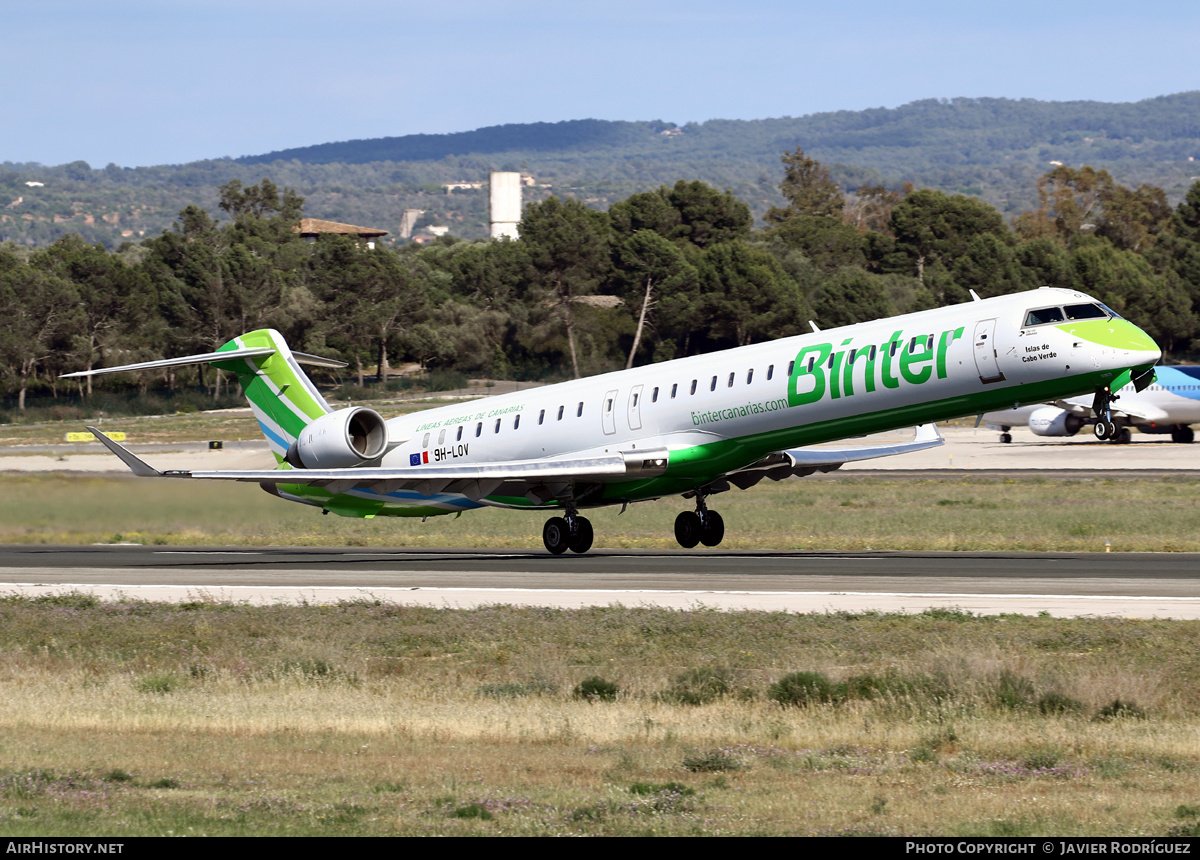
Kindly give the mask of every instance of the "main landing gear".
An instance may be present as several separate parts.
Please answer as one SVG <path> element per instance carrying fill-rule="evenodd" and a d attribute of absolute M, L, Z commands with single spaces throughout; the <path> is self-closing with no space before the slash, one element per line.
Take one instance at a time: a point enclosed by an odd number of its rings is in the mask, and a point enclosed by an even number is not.
<path fill-rule="evenodd" d="M 723 539 L 724 533 L 723 519 L 718 512 L 708 510 L 702 494 L 697 493 L 696 498 L 697 507 L 695 512 L 687 511 L 680 513 L 676 519 L 674 527 L 675 537 L 681 546 L 688 549 L 693 548 L 699 543 L 711 547 L 719 545 Z"/>
<path fill-rule="evenodd" d="M 579 554 L 586 553 L 592 546 L 594 535 L 593 527 L 588 519 L 582 516 L 573 507 L 568 509 L 566 517 L 551 517 L 545 524 L 543 530 L 543 539 L 546 549 L 553 554 L 561 554 L 568 549 Z"/>
<path fill-rule="evenodd" d="M 570 550 L 578 554 L 586 553 L 592 546 L 594 534 L 592 525 L 588 519 L 580 515 L 575 507 L 569 506 L 564 517 L 555 516 L 547 520 L 543 528 L 543 542 L 548 552 L 558 555 Z M 722 542 L 725 530 L 723 520 L 720 514 L 707 508 L 703 494 L 696 493 L 696 511 L 684 511 L 676 518 L 674 529 L 676 539 L 682 547 L 690 549 L 700 544 L 713 548 Z"/>

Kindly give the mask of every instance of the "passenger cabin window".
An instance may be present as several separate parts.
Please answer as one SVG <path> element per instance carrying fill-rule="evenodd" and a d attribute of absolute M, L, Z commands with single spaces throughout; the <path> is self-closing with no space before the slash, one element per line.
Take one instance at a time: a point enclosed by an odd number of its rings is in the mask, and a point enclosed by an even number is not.
<path fill-rule="evenodd" d="M 515 430 L 519 428 L 520 420 L 521 416 L 518 414 L 514 416 L 513 429 Z"/>
<path fill-rule="evenodd" d="M 710 385 L 710 391 L 714 391 L 717 385 L 717 381 L 718 377 L 714 375 L 711 380 Z"/>
<path fill-rule="evenodd" d="M 752 383 L 754 371 L 751 367 L 747 373 L 746 384 L 748 385 Z"/>
<path fill-rule="evenodd" d="M 540 412 L 538 422 L 539 426 L 543 424 L 545 416 L 545 411 L 543 408 Z"/>
<path fill-rule="evenodd" d="M 439 432 L 438 442 L 439 446 L 444 444 L 447 430 L 444 428 Z"/>
<path fill-rule="evenodd" d="M 1069 305 L 1064 308 L 1065 314 L 1068 320 L 1099 319 L 1107 318 L 1107 314 L 1096 304 L 1087 304 Z"/>
<path fill-rule="evenodd" d="M 732 388 L 734 384 L 735 378 L 735 372 L 731 372 L 728 378 L 727 387 Z"/>
<path fill-rule="evenodd" d="M 457 429 L 456 437 L 456 441 L 461 441 L 463 434 L 464 426 L 460 424 Z"/>
<path fill-rule="evenodd" d="M 632 405 L 635 409 L 637 407 L 639 398 L 639 394 L 634 392 L 632 399 Z"/>
<path fill-rule="evenodd" d="M 606 400 L 606 405 L 605 410 L 607 414 L 612 411 L 613 404 L 613 400 L 610 398 Z"/>
<path fill-rule="evenodd" d="M 475 432 L 475 436 L 478 437 L 482 434 L 482 422 L 477 422 L 477 424 Z"/>
<path fill-rule="evenodd" d="M 767 381 L 771 381 L 773 377 L 774 364 L 770 364 L 768 368 L 766 375 Z"/>
<path fill-rule="evenodd" d="M 500 430 L 501 423 L 501 419 L 497 418 L 494 425 L 494 434 L 498 434 Z"/>
<path fill-rule="evenodd" d="M 560 405 L 557 415 L 557 420 L 561 421 L 564 416 L 564 412 L 565 406 Z"/>
<path fill-rule="evenodd" d="M 656 403 L 658 398 L 659 392 L 659 387 L 654 387 L 652 394 L 652 403 Z"/>
<path fill-rule="evenodd" d="M 691 383 L 690 392 L 691 396 L 695 394 L 697 389 L 697 380 L 693 379 Z"/>
<path fill-rule="evenodd" d="M 788 365 L 788 376 L 790 377 L 793 375 L 795 363 L 795 360 L 791 360 Z"/>
<path fill-rule="evenodd" d="M 675 399 L 676 397 L 678 385 L 674 383 L 671 388 L 670 398 Z"/>
<path fill-rule="evenodd" d="M 430 433 L 425 433 L 423 438 L 422 447 L 427 448 L 429 447 L 430 437 Z"/>
<path fill-rule="evenodd" d="M 577 417 L 582 417 L 584 406 L 584 402 L 580 401 L 577 408 Z"/>
<path fill-rule="evenodd" d="M 1025 320 L 1024 325 L 1026 327 L 1063 322 L 1064 318 L 1061 309 L 1056 307 L 1033 310 L 1029 311 Z"/>

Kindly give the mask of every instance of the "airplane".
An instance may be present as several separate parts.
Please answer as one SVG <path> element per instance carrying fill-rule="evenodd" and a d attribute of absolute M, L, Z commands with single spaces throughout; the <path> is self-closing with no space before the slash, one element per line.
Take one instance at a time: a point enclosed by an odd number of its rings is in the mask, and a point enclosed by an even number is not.
<path fill-rule="evenodd" d="M 1130 443 L 1132 426 L 1151 434 L 1170 434 L 1173 442 L 1186 444 L 1194 442 L 1194 431 L 1189 425 L 1200 422 L 1200 366 L 1161 366 L 1156 369 L 1156 381 L 1139 393 L 1129 384 L 1115 392 L 1112 399 L 1120 402 L 1111 410 L 1118 429 L 1107 440 L 1117 444 Z M 1068 398 L 1048 405 L 1024 406 L 1019 409 L 985 413 L 982 420 L 992 429 L 1001 429 L 1001 443 L 1012 442 L 1010 428 L 1026 424 L 1035 435 L 1045 437 L 1075 436 L 1084 426 L 1095 423 L 1089 398 Z"/>
<path fill-rule="evenodd" d="M 387 420 L 366 406 L 332 410 L 299 365 L 342 366 L 341 362 L 293 352 L 278 333 L 268 328 L 238 336 L 212 353 L 67 374 L 76 376 L 207 363 L 236 375 L 276 459 L 275 470 L 157 470 L 92 427 L 90 431 L 140 477 L 256 481 L 270 494 L 347 517 L 431 517 L 489 506 L 552 512 L 543 529 L 543 543 L 550 553 L 585 553 L 593 544 L 594 530 L 582 510 L 680 495 L 696 506 L 677 515 L 673 532 L 681 547 L 718 546 L 724 537 L 724 520 L 706 504 L 708 497 L 735 487 L 836 469 L 846 462 L 925 449 L 942 443 L 933 421 L 1092 392 L 1097 414 L 1110 423 L 1111 390 L 1132 382 L 1136 389 L 1150 385 L 1161 351 L 1148 335 L 1092 297 L 1071 290 L 1046 288 L 795 336 L 436 408 Z M 812 447 L 920 424 L 912 442 L 862 447 Z"/>

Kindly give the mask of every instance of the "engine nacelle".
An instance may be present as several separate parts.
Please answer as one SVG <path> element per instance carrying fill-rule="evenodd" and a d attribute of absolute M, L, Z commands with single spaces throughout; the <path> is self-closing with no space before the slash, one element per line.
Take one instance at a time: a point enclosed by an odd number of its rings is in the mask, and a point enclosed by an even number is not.
<path fill-rule="evenodd" d="M 1047 437 L 1073 436 L 1084 426 L 1085 422 L 1083 418 L 1053 406 L 1046 406 L 1033 411 L 1028 420 L 1029 429 L 1036 435 Z"/>
<path fill-rule="evenodd" d="M 285 460 L 295 468 L 350 468 L 381 457 L 388 450 L 388 432 L 385 420 L 376 411 L 363 407 L 355 407 L 329 413 L 307 425 L 289 448 Z"/>

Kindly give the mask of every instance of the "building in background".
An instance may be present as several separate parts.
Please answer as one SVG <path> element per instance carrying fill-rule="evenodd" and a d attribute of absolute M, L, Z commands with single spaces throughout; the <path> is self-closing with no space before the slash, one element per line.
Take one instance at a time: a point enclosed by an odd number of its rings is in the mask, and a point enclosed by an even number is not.
<path fill-rule="evenodd" d="M 351 225 L 311 218 L 305 218 L 292 228 L 293 232 L 299 233 L 303 238 L 309 241 L 315 241 L 319 235 L 328 234 L 353 235 L 365 242 L 368 249 L 373 249 L 375 245 L 375 239 L 388 235 L 388 231 Z"/>
<path fill-rule="evenodd" d="M 512 239 L 518 239 L 518 224 L 521 218 L 522 200 L 522 175 L 518 172 L 504 172 L 494 171 L 489 174 L 490 237 L 495 240 L 506 236 Z"/>

